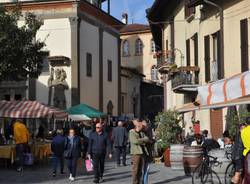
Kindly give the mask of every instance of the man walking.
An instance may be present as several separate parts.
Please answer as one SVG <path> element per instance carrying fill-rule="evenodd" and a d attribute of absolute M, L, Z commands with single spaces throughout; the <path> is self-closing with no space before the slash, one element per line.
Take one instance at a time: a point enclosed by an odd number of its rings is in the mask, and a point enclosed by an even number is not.
<path fill-rule="evenodd" d="M 122 162 L 123 166 L 126 166 L 126 147 L 127 143 L 128 135 L 127 131 L 125 127 L 123 127 L 123 122 L 119 121 L 117 127 L 115 127 L 112 133 L 112 139 L 116 154 L 117 166 L 119 167 L 121 163 L 121 159 L 120 158 L 122 154 Z"/>
<path fill-rule="evenodd" d="M 148 144 L 149 139 L 142 130 L 143 128 L 142 121 L 138 120 L 134 120 L 135 129 L 130 130 L 129 134 L 129 138 L 131 145 L 132 164 L 132 172 L 133 184 L 141 184 L 142 170 L 144 159 L 144 157 L 149 154 L 148 153 L 146 148 L 145 146 L 147 142 Z"/>
<path fill-rule="evenodd" d="M 23 170 L 23 157 L 24 151 L 29 141 L 29 134 L 28 130 L 25 125 L 24 125 L 22 120 L 16 120 L 13 126 L 14 138 L 16 145 L 16 154 L 18 161 L 18 166 L 17 171 L 20 172 Z"/>
<path fill-rule="evenodd" d="M 106 154 L 107 151 L 109 153 L 109 157 L 110 159 L 112 158 L 111 149 L 111 144 L 109 139 L 108 134 L 103 131 L 103 126 L 101 123 L 97 123 L 96 126 L 96 131 L 91 133 L 89 137 L 88 154 L 89 159 L 93 158 L 91 159 L 93 160 L 94 174 L 94 178 L 95 176 L 94 183 L 104 182 L 103 181 L 104 166 Z"/>
<path fill-rule="evenodd" d="M 60 163 L 60 170 L 61 174 L 64 174 L 64 153 L 66 141 L 65 142 L 66 138 L 63 135 L 63 130 L 59 129 L 57 131 L 57 135 L 53 138 L 51 146 L 51 149 L 53 153 L 53 160 L 54 158 L 53 167 L 53 177 L 57 176 L 56 175 L 58 163 Z"/>

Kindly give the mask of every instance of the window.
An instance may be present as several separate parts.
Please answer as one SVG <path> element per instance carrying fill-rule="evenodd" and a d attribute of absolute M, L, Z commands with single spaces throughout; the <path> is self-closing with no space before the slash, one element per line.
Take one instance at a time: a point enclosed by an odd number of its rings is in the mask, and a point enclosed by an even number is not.
<path fill-rule="evenodd" d="M 88 77 L 92 77 L 92 54 L 88 53 L 86 55 L 86 73 Z"/>
<path fill-rule="evenodd" d="M 151 69 L 151 80 L 155 81 L 158 80 L 158 71 L 155 65 L 153 65 Z"/>
<path fill-rule="evenodd" d="M 186 66 L 190 66 L 190 39 L 189 39 L 187 40 L 186 41 Z"/>
<path fill-rule="evenodd" d="M 108 60 L 108 81 L 110 81 L 111 83 L 112 79 L 112 61 L 110 60 Z"/>
<path fill-rule="evenodd" d="M 151 39 L 151 53 L 155 53 L 156 51 L 156 45 L 153 39 Z"/>
<path fill-rule="evenodd" d="M 204 37 L 204 45 L 205 61 L 205 81 L 208 82 L 211 80 L 210 77 L 210 36 L 208 35 Z"/>
<path fill-rule="evenodd" d="M 128 40 L 124 40 L 123 43 L 122 50 L 123 48 L 123 56 L 129 56 L 129 44 Z"/>
<path fill-rule="evenodd" d="M 248 20 L 246 19 L 244 19 L 240 21 L 240 31 L 241 47 L 241 71 L 244 72 L 249 70 L 248 60 L 249 56 L 248 51 Z"/>
<path fill-rule="evenodd" d="M 43 60 L 42 67 L 42 72 L 45 73 L 49 73 L 49 59 L 48 61 L 49 52 L 46 51 L 44 52 L 45 56 Z"/>
<path fill-rule="evenodd" d="M 142 55 L 143 53 L 143 41 L 142 43 L 141 39 L 137 39 L 135 43 L 135 55 Z"/>
<path fill-rule="evenodd" d="M 185 19 L 189 19 L 191 16 L 195 14 L 195 7 L 190 7 L 188 6 L 189 2 L 189 0 L 185 0 Z"/>

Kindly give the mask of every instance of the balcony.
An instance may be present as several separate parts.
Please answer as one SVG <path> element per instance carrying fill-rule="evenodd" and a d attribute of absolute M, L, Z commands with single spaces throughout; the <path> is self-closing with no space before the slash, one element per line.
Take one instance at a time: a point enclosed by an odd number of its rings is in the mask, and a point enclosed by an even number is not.
<path fill-rule="evenodd" d="M 197 93 L 197 89 L 199 85 L 199 67 L 179 67 L 176 72 L 172 71 L 173 72 L 172 79 L 172 88 L 175 93 Z"/>
<path fill-rule="evenodd" d="M 174 56 L 175 57 L 173 53 L 173 51 L 167 51 L 163 52 L 159 51 L 161 52 L 157 52 L 154 57 L 157 58 L 157 68 L 160 73 L 169 73 L 172 69 L 176 69 L 177 67 L 177 66 L 174 61 L 175 61 L 175 60 Z"/>

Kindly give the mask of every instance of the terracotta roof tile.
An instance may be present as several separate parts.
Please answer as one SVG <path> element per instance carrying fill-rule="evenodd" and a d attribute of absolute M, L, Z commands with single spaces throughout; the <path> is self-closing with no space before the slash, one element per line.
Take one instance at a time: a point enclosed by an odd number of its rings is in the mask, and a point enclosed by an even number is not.
<path fill-rule="evenodd" d="M 135 32 L 146 31 L 150 31 L 150 29 L 149 25 L 139 24 L 131 24 L 124 26 L 120 31 L 120 33 L 128 33 Z"/>

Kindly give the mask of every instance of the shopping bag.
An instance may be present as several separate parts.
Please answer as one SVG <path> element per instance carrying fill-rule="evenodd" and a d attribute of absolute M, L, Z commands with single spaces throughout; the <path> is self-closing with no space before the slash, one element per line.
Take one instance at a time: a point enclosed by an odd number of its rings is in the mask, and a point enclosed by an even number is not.
<path fill-rule="evenodd" d="M 24 165 L 29 166 L 33 165 L 34 163 L 34 158 L 32 154 L 30 153 L 24 153 L 23 155 L 23 159 Z"/>
<path fill-rule="evenodd" d="M 88 159 L 86 161 L 85 159 L 85 164 L 87 172 L 92 172 L 93 171 L 93 167 L 92 160 Z"/>

